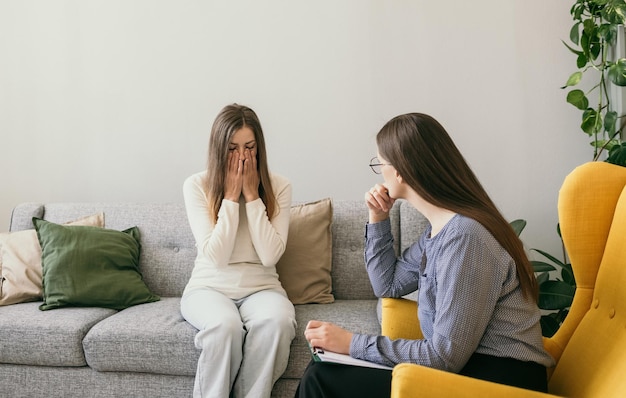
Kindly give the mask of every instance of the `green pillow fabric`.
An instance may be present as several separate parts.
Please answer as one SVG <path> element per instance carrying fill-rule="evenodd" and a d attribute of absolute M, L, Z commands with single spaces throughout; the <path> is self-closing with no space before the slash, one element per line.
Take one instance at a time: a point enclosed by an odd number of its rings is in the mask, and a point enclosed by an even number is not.
<path fill-rule="evenodd" d="M 43 288 L 43 304 L 38 308 L 45 310 L 69 306 L 113 308 L 120 310 L 137 304 L 156 301 L 161 299 L 148 289 L 139 270 L 140 241 L 138 228 L 134 227 L 121 231 L 89 226 L 64 226 L 33 217 L 33 221 L 42 250 Z"/>

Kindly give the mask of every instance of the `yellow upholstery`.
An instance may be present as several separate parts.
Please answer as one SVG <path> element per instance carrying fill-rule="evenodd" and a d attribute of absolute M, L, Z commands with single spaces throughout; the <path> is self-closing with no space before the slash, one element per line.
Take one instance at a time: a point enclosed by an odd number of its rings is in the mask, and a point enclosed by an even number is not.
<path fill-rule="evenodd" d="M 578 167 L 567 176 L 559 193 L 558 211 L 563 240 L 573 268 L 577 284 L 577 290 L 568 316 L 558 332 L 551 338 L 544 338 L 544 346 L 557 362 L 549 381 L 549 392 L 558 396 L 577 397 L 622 397 L 626 395 L 626 168 L 602 162 L 590 162 Z M 538 393 L 470 378 L 413 364 L 399 364 L 393 370 L 391 398 L 421 397 L 537 397 L 551 395 Z M 383 333 L 393 338 L 415 338 L 419 330 L 415 303 L 400 299 L 383 299 Z"/>
<path fill-rule="evenodd" d="M 382 334 L 393 339 L 401 338 L 408 339 L 422 339 L 423 335 L 420 328 L 417 313 L 417 302 L 400 298 L 396 299 L 392 298 L 384 298 L 382 301 L 382 321 L 381 328 Z M 390 314 L 387 316 L 384 314 Z"/>

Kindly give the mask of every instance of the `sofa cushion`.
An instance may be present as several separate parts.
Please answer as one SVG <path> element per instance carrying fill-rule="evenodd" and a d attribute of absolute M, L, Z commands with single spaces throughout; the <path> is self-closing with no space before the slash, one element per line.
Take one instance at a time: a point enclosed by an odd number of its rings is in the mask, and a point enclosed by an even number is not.
<path fill-rule="evenodd" d="M 98 371 L 144 372 L 151 373 L 194 376 L 200 351 L 195 348 L 194 341 L 197 330 L 184 320 L 180 312 L 180 298 L 164 297 L 161 301 L 139 305 L 125 309 L 95 325 L 86 336 L 83 343 L 86 359 L 89 366 Z"/>
<path fill-rule="evenodd" d="M 194 238 L 190 228 L 185 209 L 183 203 L 72 203 L 47 203 L 43 212 L 45 220 L 57 223 L 83 215 L 101 211 L 105 213 L 107 227 L 120 231 L 136 226 L 140 229 L 141 239 L 140 269 L 146 284 L 153 293 L 165 297 L 180 297 L 191 275 L 197 251 Z M 15 208 L 13 220 L 21 221 L 30 209 L 19 206 Z"/>
<path fill-rule="evenodd" d="M 42 279 L 41 248 L 34 229 L 5 233 L 0 233 L 0 305 L 7 305 L 21 302 L 38 301 L 42 299 Z M 87 225 L 104 227 L 104 213 L 99 213 L 89 216 L 83 217 L 77 220 L 66 223 L 66 225 Z"/>
<path fill-rule="evenodd" d="M 17 205 L 13 210 L 11 216 L 9 231 L 12 232 L 31 229 L 34 229 L 32 222 L 33 217 L 44 218 L 44 205 L 39 203 L 27 202 Z M 57 222 L 63 222 L 81 217 L 85 214 L 91 214 L 96 212 L 89 212 L 83 213 L 81 212 L 72 217 L 68 217 Z"/>
<path fill-rule="evenodd" d="M 333 303 L 331 272 L 332 258 L 332 242 L 331 229 L 333 213 L 331 200 L 327 198 L 318 201 L 293 205 L 290 210 L 289 232 L 286 249 L 276 267 L 281 283 L 289 298 L 293 304 L 320 303 Z"/>
<path fill-rule="evenodd" d="M 82 343 L 84 337 L 93 325 L 115 313 L 115 310 L 102 308 L 62 308 L 55 311 L 39 311 L 40 302 L 30 302 L 1 307 L 0 326 L 0 363 L 49 366 L 86 366 Z"/>
<path fill-rule="evenodd" d="M 28 366 L 7 364 L 0 363 L 0 396 L 4 398 L 31 398 L 35 397 L 56 398 L 166 398 L 193 397 L 194 377 L 177 376 L 157 374 L 137 373 L 97 372 L 86 366 L 74 367 Z M 294 396 L 295 387 L 291 393 L 280 395 L 274 398 L 290 398 Z"/>
<path fill-rule="evenodd" d="M 158 296 L 152 294 L 144 283 L 138 267 L 140 249 L 139 232 L 136 227 L 122 231 L 86 226 L 65 226 L 34 218 L 33 220 L 42 250 L 44 304 L 39 307 L 42 311 L 67 306 L 102 307 L 116 309 L 122 309 L 133 305 L 159 300 Z"/>

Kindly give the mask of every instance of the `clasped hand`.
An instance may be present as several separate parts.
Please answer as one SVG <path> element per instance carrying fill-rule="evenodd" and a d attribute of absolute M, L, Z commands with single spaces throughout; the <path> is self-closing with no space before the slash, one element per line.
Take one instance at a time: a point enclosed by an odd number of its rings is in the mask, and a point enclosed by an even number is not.
<path fill-rule="evenodd" d="M 233 201 L 238 202 L 241 195 L 243 195 L 246 202 L 250 202 L 259 198 L 258 187 L 259 189 L 260 179 L 257 167 L 257 162 L 256 155 L 250 150 L 246 149 L 242 159 L 239 152 L 235 150 L 231 151 L 228 156 L 228 160 L 226 177 L 224 189 L 224 198 Z"/>

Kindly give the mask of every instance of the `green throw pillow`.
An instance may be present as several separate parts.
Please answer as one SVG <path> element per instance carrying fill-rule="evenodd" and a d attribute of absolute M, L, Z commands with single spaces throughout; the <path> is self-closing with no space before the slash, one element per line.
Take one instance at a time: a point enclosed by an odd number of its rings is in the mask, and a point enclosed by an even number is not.
<path fill-rule="evenodd" d="M 144 282 L 138 266 L 140 252 L 139 231 L 136 226 L 121 232 L 109 229 L 87 226 L 64 226 L 33 217 L 33 221 L 42 250 L 43 286 L 43 304 L 38 308 L 45 310 L 69 306 L 92 307 L 102 307 L 116 309 L 122 309 L 141 303 L 157 301 L 159 297 L 151 292 Z"/>

